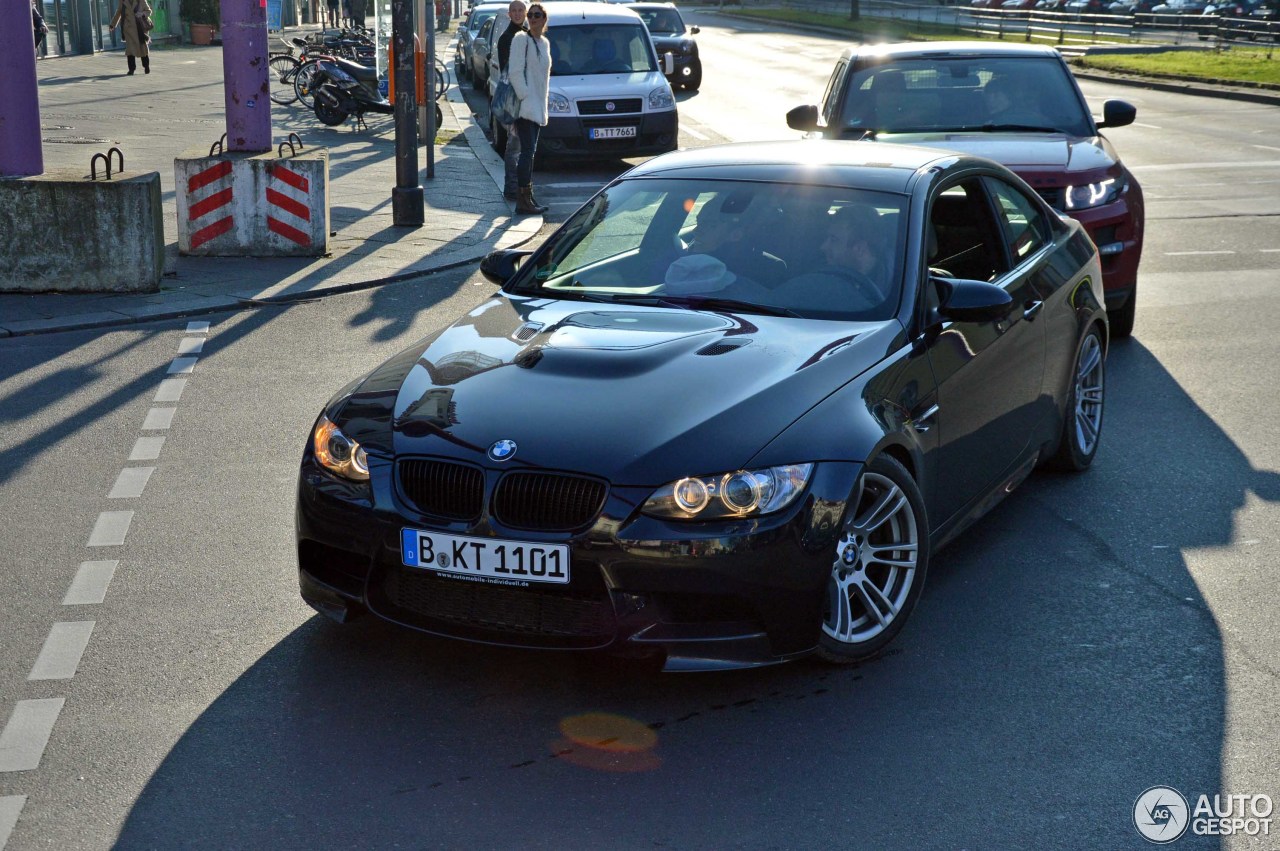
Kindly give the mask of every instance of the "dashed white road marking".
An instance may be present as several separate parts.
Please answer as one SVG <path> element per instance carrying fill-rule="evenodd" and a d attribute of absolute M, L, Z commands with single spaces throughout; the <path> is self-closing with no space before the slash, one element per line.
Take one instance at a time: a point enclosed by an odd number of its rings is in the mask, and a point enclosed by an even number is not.
<path fill-rule="evenodd" d="M 128 460 L 133 461 L 147 461 L 159 459 L 166 437 L 162 436 L 145 436 L 137 438 Z"/>
<path fill-rule="evenodd" d="M 1280 166 L 1280 160 L 1263 161 L 1199 162 L 1138 165 L 1129 166 L 1130 170 L 1137 172 L 1166 171 L 1176 171 L 1223 168 L 1259 168 Z"/>
<path fill-rule="evenodd" d="M 1265 145 L 1255 144 L 1251 146 L 1253 147 L 1265 150 L 1274 151 L 1280 151 L 1280 147 L 1271 146 Z"/>
<path fill-rule="evenodd" d="M 65 701 L 64 697 L 18 701 L 5 728 L 0 733 L 0 772 L 28 771 L 38 768 L 43 753 Z"/>
<path fill-rule="evenodd" d="M 190 321 L 186 328 L 186 333 L 208 333 L 211 324 L 207 321 Z"/>
<path fill-rule="evenodd" d="M 176 411 L 175 408 L 153 408 L 149 410 L 142 426 L 142 430 L 167 430 L 171 427 L 173 418 Z"/>
<path fill-rule="evenodd" d="M 178 355 L 186 355 L 197 354 L 202 351 L 205 340 L 202 338 L 184 338 L 179 341 Z"/>
<path fill-rule="evenodd" d="M 108 497 L 112 499 L 124 499 L 141 497 L 151 475 L 154 471 L 155 467 L 134 467 L 122 469 Z"/>
<path fill-rule="evenodd" d="M 81 564 L 73 581 L 62 601 L 62 605 L 89 605 L 102 603 L 119 562 L 115 560 L 100 560 L 96 561 L 86 561 Z"/>
<path fill-rule="evenodd" d="M 709 141 L 711 138 L 687 125 L 682 125 L 680 129 L 695 138 L 705 141 Z"/>
<path fill-rule="evenodd" d="M 118 546 L 124 543 L 134 512 L 130 511 L 109 511 L 100 513 L 88 542 L 88 547 L 107 546 Z"/>
<path fill-rule="evenodd" d="M 0 851 L 4 848 L 16 824 L 28 796 L 22 795 L 14 796 L 0 796 Z"/>
<path fill-rule="evenodd" d="M 193 372 L 194 367 L 198 360 L 196 357 L 176 357 L 167 370 L 168 374 L 189 374 Z"/>
<path fill-rule="evenodd" d="M 27 680 L 46 680 L 69 679 L 73 677 L 89 641 L 95 624 L 94 620 L 78 622 L 54 622 Z"/>
<path fill-rule="evenodd" d="M 1212 255 L 1228 255 L 1237 253 L 1233 250 L 1194 250 L 1190 251 L 1165 252 L 1165 256 L 1189 256 Z"/>
<path fill-rule="evenodd" d="M 1268 249 L 1259 249 L 1260 253 L 1280 253 L 1280 248 L 1270 248 Z"/>
<path fill-rule="evenodd" d="M 162 380 L 156 395 L 153 401 L 158 402 L 179 402 L 188 379 L 182 378 L 171 378 Z"/>
<path fill-rule="evenodd" d="M 1133 126 L 1142 127 L 1147 129 L 1160 130 L 1163 128 L 1160 126 L 1137 122 L 1133 122 Z"/>

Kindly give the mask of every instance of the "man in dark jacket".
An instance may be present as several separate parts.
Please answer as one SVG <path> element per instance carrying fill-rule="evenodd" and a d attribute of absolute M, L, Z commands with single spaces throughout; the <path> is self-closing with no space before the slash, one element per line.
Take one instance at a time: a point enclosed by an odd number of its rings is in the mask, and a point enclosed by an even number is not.
<path fill-rule="evenodd" d="M 32 13 L 35 46 L 38 51 L 40 44 L 45 38 L 48 31 L 47 25 L 43 17 L 37 8 L 35 0 L 33 0 L 31 9 Z"/>
<path fill-rule="evenodd" d="M 497 45 L 498 67 L 501 74 L 505 75 L 509 65 L 512 40 L 517 33 L 529 31 L 525 20 L 528 4 L 523 0 L 511 0 L 508 11 L 509 25 L 498 38 Z M 504 154 L 505 173 L 504 178 L 504 197 L 510 200 L 516 200 L 518 196 L 517 163 L 520 152 L 519 135 L 508 125 L 506 146 Z"/>

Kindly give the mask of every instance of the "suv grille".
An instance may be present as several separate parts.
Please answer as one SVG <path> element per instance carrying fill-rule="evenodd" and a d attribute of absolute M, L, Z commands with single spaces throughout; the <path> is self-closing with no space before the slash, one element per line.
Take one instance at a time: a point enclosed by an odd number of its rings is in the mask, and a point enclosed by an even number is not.
<path fill-rule="evenodd" d="M 399 462 L 399 476 L 402 493 L 411 503 L 424 513 L 455 520 L 471 520 L 479 517 L 483 505 L 484 477 L 480 469 L 460 464 L 426 459 L 404 459 Z"/>
<path fill-rule="evenodd" d="M 607 491 L 606 485 L 600 481 L 565 475 L 521 472 L 506 474 L 499 482 L 493 501 L 493 512 L 496 519 L 503 524 L 512 528 L 544 531 L 569 531 L 586 525 L 592 521 L 602 508 Z"/>
<path fill-rule="evenodd" d="M 578 110 L 580 115 L 609 115 L 641 112 L 642 102 L 640 98 L 624 98 L 622 99 L 592 100 L 577 101 Z M 614 110 L 609 110 L 607 106 L 611 102 L 614 106 Z"/>

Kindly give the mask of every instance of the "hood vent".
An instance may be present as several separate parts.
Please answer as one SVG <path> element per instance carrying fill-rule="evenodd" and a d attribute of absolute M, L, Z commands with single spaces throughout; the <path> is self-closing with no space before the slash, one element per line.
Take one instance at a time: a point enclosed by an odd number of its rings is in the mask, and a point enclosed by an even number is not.
<path fill-rule="evenodd" d="M 512 334 L 512 338 L 516 341 L 521 343 L 526 342 L 533 338 L 544 327 L 542 323 L 532 322 L 527 322 L 522 325 Z"/>
<path fill-rule="evenodd" d="M 717 341 L 706 346 L 696 352 L 697 355 L 706 356 L 713 356 L 725 354 L 750 344 L 751 338 L 741 339 Z"/>

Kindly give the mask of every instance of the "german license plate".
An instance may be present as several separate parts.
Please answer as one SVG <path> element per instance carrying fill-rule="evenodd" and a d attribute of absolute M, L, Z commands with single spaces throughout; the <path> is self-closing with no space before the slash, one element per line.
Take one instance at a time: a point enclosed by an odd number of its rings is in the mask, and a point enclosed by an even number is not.
<path fill-rule="evenodd" d="M 637 136 L 637 129 L 634 125 L 624 127 L 601 127 L 589 129 L 589 138 L 596 139 L 633 138 Z"/>
<path fill-rule="evenodd" d="M 569 582 L 569 546 L 561 545 L 450 535 L 411 529 L 402 529 L 402 561 L 406 566 L 483 579 L 564 584 Z"/>

